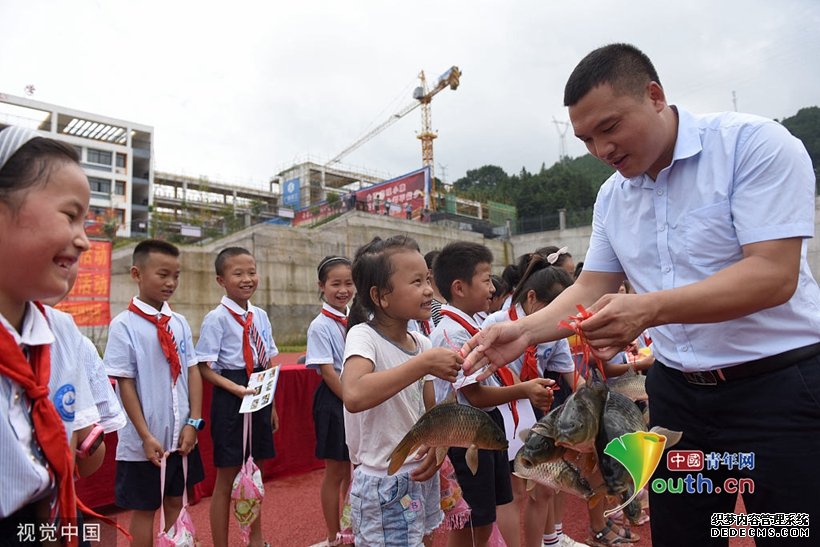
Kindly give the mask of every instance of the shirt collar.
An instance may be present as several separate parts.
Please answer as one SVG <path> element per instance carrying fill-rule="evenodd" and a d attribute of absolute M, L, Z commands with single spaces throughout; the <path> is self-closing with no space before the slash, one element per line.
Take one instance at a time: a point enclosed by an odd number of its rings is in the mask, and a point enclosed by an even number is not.
<path fill-rule="evenodd" d="M 347 317 L 347 312 L 348 314 L 349 312 L 349 308 L 346 308 L 346 313 L 344 314 L 340 312 L 325 302 L 323 302 L 322 307 L 322 309 L 327 311 L 338 317 L 343 318 Z"/>
<path fill-rule="evenodd" d="M 238 304 L 227 296 L 223 296 L 220 303 L 226 307 L 234 313 L 238 315 L 243 316 L 251 309 L 252 305 L 249 300 L 247 304 L 248 308 L 246 309 L 241 308 Z"/>
<path fill-rule="evenodd" d="M 146 314 L 153 315 L 157 315 L 157 309 L 150 305 L 142 301 L 137 297 L 133 297 L 132 301 L 136 307 Z M 162 307 L 159 311 L 160 314 L 168 316 L 172 316 L 172 312 L 170 307 L 166 300 L 166 302 L 163 302 Z"/>
<path fill-rule="evenodd" d="M 688 112 L 675 105 L 669 106 L 677 113 L 678 121 L 678 125 L 675 144 L 672 161 L 670 167 L 677 161 L 689 158 L 699 154 L 702 150 L 702 143 L 699 129 L 696 119 Z M 625 180 L 633 186 L 639 187 L 654 188 L 654 181 L 645 174 L 644 174 Z"/>
<path fill-rule="evenodd" d="M 52 344 L 55 340 L 53 333 L 50 328 L 46 318 L 32 302 L 27 302 L 20 334 L 1 314 L 0 317 L 0 322 L 5 329 L 10 333 L 18 345 L 33 346 Z"/>
<path fill-rule="evenodd" d="M 475 327 L 480 328 L 474 317 L 466 314 L 457 308 L 447 304 L 443 304 L 441 308 L 442 311 L 448 311 L 455 314 L 459 316 Z"/>

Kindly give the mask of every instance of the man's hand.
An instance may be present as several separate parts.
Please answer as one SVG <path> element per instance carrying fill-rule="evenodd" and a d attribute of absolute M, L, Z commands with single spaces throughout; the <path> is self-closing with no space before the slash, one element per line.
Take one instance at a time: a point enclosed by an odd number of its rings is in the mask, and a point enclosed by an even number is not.
<path fill-rule="evenodd" d="M 460 351 L 466 356 L 462 367 L 465 375 L 469 375 L 476 369 L 486 366 L 485 370 L 477 377 L 478 381 L 488 378 L 498 369 L 513 361 L 525 352 L 529 343 L 523 332 L 519 321 L 496 323 L 481 331 L 465 343 Z"/>
<path fill-rule="evenodd" d="M 604 360 L 608 360 L 621 351 L 646 330 L 650 324 L 652 298 L 650 294 L 641 295 L 627 294 L 607 294 L 602 297 L 587 310 L 593 315 L 577 324 L 585 336 L 594 354 Z"/>

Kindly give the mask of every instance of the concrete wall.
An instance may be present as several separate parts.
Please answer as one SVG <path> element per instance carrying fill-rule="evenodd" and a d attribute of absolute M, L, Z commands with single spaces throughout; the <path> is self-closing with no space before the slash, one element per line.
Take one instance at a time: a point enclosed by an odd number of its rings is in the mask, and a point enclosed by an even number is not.
<path fill-rule="evenodd" d="M 408 235 L 417 240 L 423 253 L 440 248 L 452 241 L 465 240 L 486 244 L 493 252 L 500 270 L 507 262 L 513 260 L 510 245 L 498 239 L 485 241 L 480 234 L 410 221 L 358 212 L 352 212 L 314 229 L 284 227 L 275 225 L 258 225 L 207 245 L 181 247 L 182 274 L 179 287 L 170 303 L 175 311 L 185 315 L 191 325 L 196 340 L 203 317 L 218 304 L 224 292 L 216 283 L 213 262 L 218 252 L 228 246 L 241 246 L 250 250 L 256 258 L 260 281 L 253 303 L 265 309 L 271 318 L 275 341 L 283 344 L 304 343 L 308 324 L 318 312 L 320 303 L 317 286 L 316 267 L 324 256 L 334 254 L 352 256 L 358 248 L 377 235 L 383 238 L 398 234 Z M 111 312 L 113 316 L 126 308 L 130 299 L 136 292 L 136 287 L 129 274 L 133 245 L 114 251 L 112 269 Z"/>
<path fill-rule="evenodd" d="M 351 212 L 315 229 L 285 227 L 273 225 L 258 225 L 207 245 L 182 247 L 182 273 L 179 288 L 170 303 L 175 310 L 186 316 L 197 339 L 201 322 L 207 312 L 216 306 L 224 293 L 215 280 L 212 261 L 221 248 L 236 245 L 248 248 L 256 257 L 260 280 L 253 303 L 265 309 L 271 318 L 275 340 L 281 344 L 303 343 L 308 325 L 319 309 L 316 267 L 324 256 L 332 254 L 352 256 L 359 247 L 377 235 L 383 238 L 403 233 L 416 239 L 424 253 L 457 240 L 475 241 L 487 245 L 495 256 L 497 273 L 520 255 L 546 245 L 567 246 L 576 262 L 585 259 L 591 226 L 516 236 L 508 242 L 499 239 L 485 240 L 481 235 L 452 228 L 357 212 Z M 111 309 L 112 316 L 125 309 L 137 289 L 129 274 L 133 246 L 114 250 L 112 270 Z M 809 263 L 816 278 L 820 268 L 820 245 L 816 236 L 808 242 Z M 820 198 L 816 202 L 816 232 L 820 238 Z"/>

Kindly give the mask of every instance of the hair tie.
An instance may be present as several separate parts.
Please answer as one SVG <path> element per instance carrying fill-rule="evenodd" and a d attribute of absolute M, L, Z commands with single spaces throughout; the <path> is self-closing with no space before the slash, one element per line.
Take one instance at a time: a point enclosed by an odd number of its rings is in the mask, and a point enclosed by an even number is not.
<path fill-rule="evenodd" d="M 554 265 L 558 260 L 562 254 L 568 254 L 568 247 L 566 246 L 559 249 L 555 252 L 550 254 L 546 257 L 549 264 Z"/>
<path fill-rule="evenodd" d="M 350 260 L 345 257 L 339 256 L 335 256 L 327 258 L 321 262 L 317 268 L 317 274 L 321 272 L 325 267 L 334 262 L 342 262 L 350 266 Z"/>
<path fill-rule="evenodd" d="M 0 170 L 2 170 L 8 160 L 24 145 L 31 140 L 40 136 L 40 135 L 33 131 L 22 127 L 14 126 L 10 126 L 0 131 Z"/>

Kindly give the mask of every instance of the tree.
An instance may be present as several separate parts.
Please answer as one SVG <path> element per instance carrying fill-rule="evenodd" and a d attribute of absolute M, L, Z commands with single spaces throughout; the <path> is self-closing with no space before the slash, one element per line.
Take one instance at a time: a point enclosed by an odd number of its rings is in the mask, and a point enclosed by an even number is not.
<path fill-rule="evenodd" d="M 795 116 L 783 119 L 781 123 L 785 127 L 796 137 L 800 139 L 806 148 L 814 166 L 815 174 L 818 186 L 818 191 L 820 191 L 820 107 L 814 106 L 805 108 L 799 110 Z"/>

